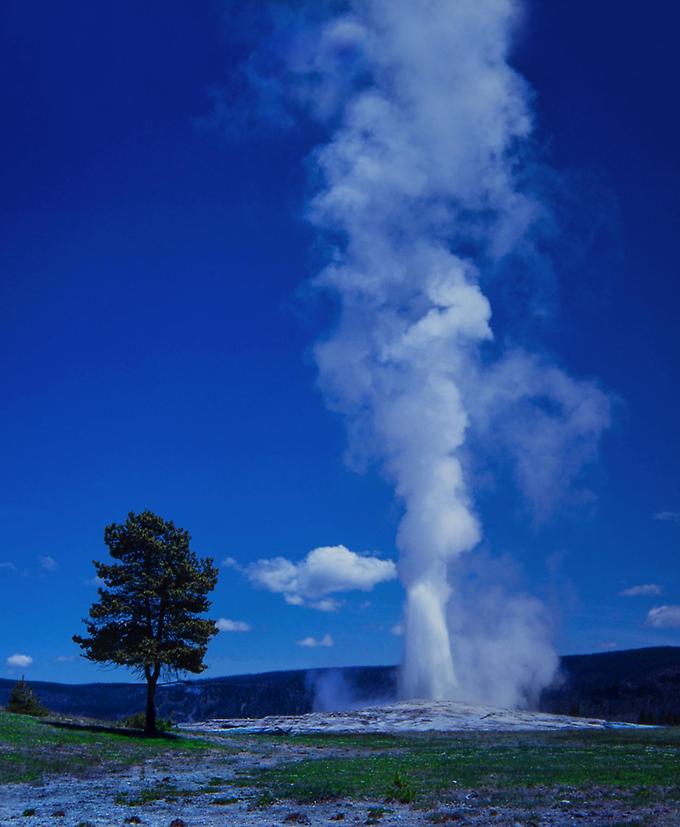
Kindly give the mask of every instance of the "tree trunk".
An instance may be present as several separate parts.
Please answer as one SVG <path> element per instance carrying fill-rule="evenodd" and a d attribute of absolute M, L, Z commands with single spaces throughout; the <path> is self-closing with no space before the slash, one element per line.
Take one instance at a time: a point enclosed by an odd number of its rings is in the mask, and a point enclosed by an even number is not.
<path fill-rule="evenodd" d="M 146 736 L 156 736 L 156 719 L 155 696 L 157 678 L 151 676 L 147 676 L 147 697 L 146 708 L 145 731 Z"/>

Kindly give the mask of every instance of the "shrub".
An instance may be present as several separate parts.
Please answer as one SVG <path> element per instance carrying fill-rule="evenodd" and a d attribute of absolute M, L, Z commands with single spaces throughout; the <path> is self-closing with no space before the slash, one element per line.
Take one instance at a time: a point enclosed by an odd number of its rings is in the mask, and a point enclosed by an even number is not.
<path fill-rule="evenodd" d="M 398 771 L 394 777 L 392 784 L 388 791 L 388 800 L 395 800 L 405 804 L 413 802 L 416 797 L 416 793 L 410 782 L 401 775 Z"/>
<path fill-rule="evenodd" d="M 48 710 L 40 703 L 33 691 L 25 681 L 23 675 L 13 688 L 10 694 L 8 703 L 6 707 L 7 711 L 19 714 L 30 715 L 36 717 L 42 717 L 48 714 Z"/>
<path fill-rule="evenodd" d="M 145 712 L 141 711 L 133 714 L 121 720 L 122 726 L 129 729 L 136 729 L 145 730 L 146 716 Z M 174 723 L 169 719 L 165 720 L 161 719 L 156 719 L 156 730 L 160 732 L 171 732 L 174 728 Z"/>

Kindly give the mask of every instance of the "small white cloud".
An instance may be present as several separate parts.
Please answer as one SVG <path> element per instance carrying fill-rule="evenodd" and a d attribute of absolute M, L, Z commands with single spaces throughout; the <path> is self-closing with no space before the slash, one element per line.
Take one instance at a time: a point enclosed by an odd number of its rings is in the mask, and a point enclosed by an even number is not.
<path fill-rule="evenodd" d="M 333 598 L 324 598 L 320 600 L 309 603 L 311 607 L 324 612 L 334 612 L 338 611 L 342 604 L 341 602 Z"/>
<path fill-rule="evenodd" d="M 55 660 L 60 663 L 67 663 L 75 661 L 75 656 L 71 655 L 67 656 L 63 655 L 61 656 L 57 656 Z"/>
<path fill-rule="evenodd" d="M 319 642 L 315 638 L 310 636 L 298 641 L 298 646 L 312 648 L 317 646 Z"/>
<path fill-rule="evenodd" d="M 283 557 L 260 560 L 248 567 L 247 576 L 253 585 L 282 595 L 290 605 L 306 605 L 325 611 L 335 611 L 339 605 L 336 601 L 322 600 L 332 593 L 352 590 L 371 591 L 378 583 L 395 579 L 397 574 L 394 562 L 367 555 L 359 554 L 341 546 L 313 548 L 302 561 L 295 563 Z"/>
<path fill-rule="evenodd" d="M 22 668 L 29 667 L 33 662 L 33 658 L 27 655 L 18 653 L 10 656 L 6 659 L 6 662 L 9 667 L 18 668 Z"/>
<path fill-rule="evenodd" d="M 0 571 L 4 570 L 7 571 L 15 571 L 17 570 L 15 565 L 9 562 L 3 562 L 1 563 L 0 564 Z"/>
<path fill-rule="evenodd" d="M 404 628 L 402 623 L 399 623 L 394 625 L 391 629 L 391 634 L 395 635 L 396 636 L 403 636 L 404 632 Z"/>
<path fill-rule="evenodd" d="M 660 595 L 662 590 L 660 586 L 656 584 L 643 584 L 634 586 L 619 592 L 619 596 L 656 596 Z"/>
<path fill-rule="evenodd" d="M 58 564 L 54 558 L 48 555 L 44 556 L 40 556 L 39 559 L 40 566 L 42 570 L 51 572 L 55 570 Z"/>
<path fill-rule="evenodd" d="M 222 568 L 230 568 L 234 569 L 238 571 L 242 571 L 242 567 L 235 558 L 231 557 L 227 557 L 222 560 L 221 565 Z"/>
<path fill-rule="evenodd" d="M 648 614 L 646 624 L 657 628 L 680 628 L 680 605 L 663 605 L 651 609 Z"/>
<path fill-rule="evenodd" d="M 653 515 L 653 519 L 663 521 L 680 522 L 680 512 L 672 511 L 659 511 Z"/>
<path fill-rule="evenodd" d="M 598 649 L 605 651 L 616 649 L 619 645 L 613 641 L 602 641 L 597 646 Z"/>
<path fill-rule="evenodd" d="M 216 623 L 218 630 L 225 632 L 249 632 L 252 628 L 248 623 L 241 621 L 236 621 L 223 618 L 219 618 Z"/>
<path fill-rule="evenodd" d="M 326 647 L 328 648 L 334 646 L 333 640 L 330 634 L 325 634 L 322 638 L 318 639 L 310 636 L 298 641 L 298 646 L 309 648 Z"/>

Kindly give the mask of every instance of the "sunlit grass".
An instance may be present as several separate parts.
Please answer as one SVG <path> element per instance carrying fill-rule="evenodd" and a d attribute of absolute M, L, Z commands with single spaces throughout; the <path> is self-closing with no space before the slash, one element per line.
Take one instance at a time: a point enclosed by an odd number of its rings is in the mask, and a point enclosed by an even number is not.
<path fill-rule="evenodd" d="M 91 731 L 85 729 L 66 729 L 50 725 L 26 716 L 0 712 L 0 783 L 40 781 L 47 774 L 86 774 L 103 767 L 113 771 L 122 767 L 140 763 L 149 758 L 166 754 L 176 755 L 216 748 L 202 740 L 177 737 L 140 738 L 129 734 Z"/>
<path fill-rule="evenodd" d="M 640 791 L 652 787 L 680 788 L 680 731 L 671 729 L 641 731 L 551 732 L 535 733 L 467 733 L 456 735 L 382 736 L 304 736 L 306 744 L 346 750 L 353 746 L 356 755 L 313 759 L 282 765 L 253 774 L 250 780 L 276 797 L 308 801 L 342 798 L 376 798 L 432 802 L 457 789 L 501 789 L 566 786 L 575 787 L 614 787 Z"/>

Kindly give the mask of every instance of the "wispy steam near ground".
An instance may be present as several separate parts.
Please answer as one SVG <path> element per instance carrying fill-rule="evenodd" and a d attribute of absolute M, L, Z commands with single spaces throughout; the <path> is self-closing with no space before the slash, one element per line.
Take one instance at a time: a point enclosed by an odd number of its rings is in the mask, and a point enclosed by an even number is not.
<path fill-rule="evenodd" d="M 275 7 L 276 28 L 268 56 L 275 55 L 280 71 L 266 75 L 261 50 L 246 65 L 251 82 L 286 113 L 305 111 L 329 126 L 329 137 L 310 157 L 315 190 L 307 215 L 327 248 L 327 264 L 313 282 L 337 300 L 337 322 L 315 349 L 320 384 L 330 407 L 346 416 L 351 462 L 376 462 L 392 483 L 405 511 L 398 531 L 399 575 L 406 591 L 402 691 L 404 697 L 453 698 L 522 706 L 552 677 L 556 665 L 543 606 L 534 598 L 507 593 L 477 577 L 474 594 L 466 593 L 460 557 L 477 547 L 482 536 L 466 461 L 466 440 L 507 459 L 514 466 L 517 485 L 542 517 L 549 513 L 585 464 L 596 456 L 599 436 L 609 423 L 609 401 L 595 382 L 572 379 L 546 357 L 494 341 L 493 314 L 484 286 L 494 273 L 505 272 L 498 264 L 512 255 L 516 267 L 532 258 L 536 229 L 550 211 L 532 192 L 527 168 L 532 122 L 530 87 L 508 64 L 512 36 L 521 10 L 511 0 L 358 0 Z"/>

